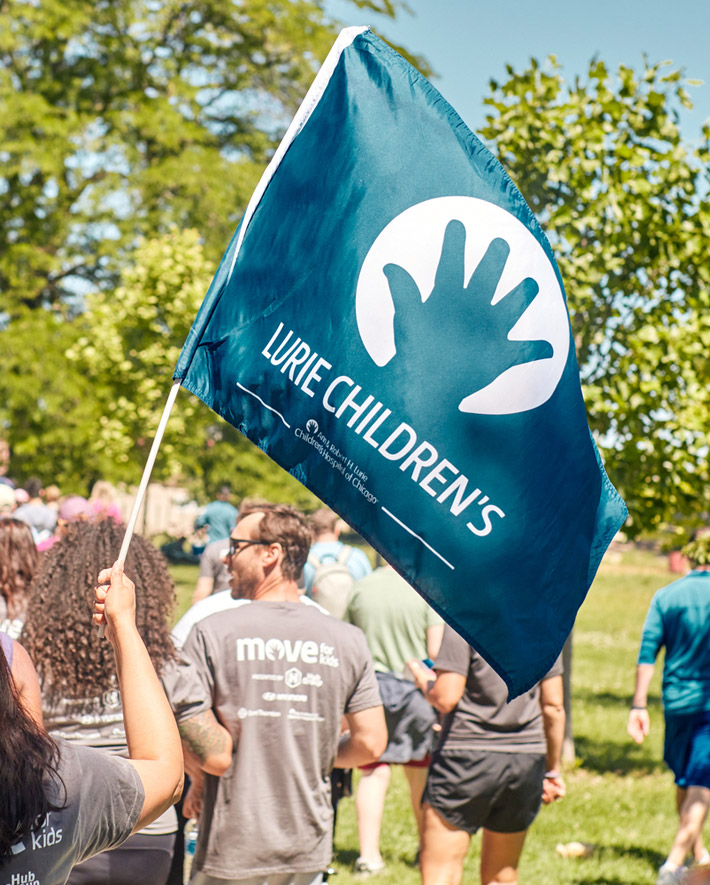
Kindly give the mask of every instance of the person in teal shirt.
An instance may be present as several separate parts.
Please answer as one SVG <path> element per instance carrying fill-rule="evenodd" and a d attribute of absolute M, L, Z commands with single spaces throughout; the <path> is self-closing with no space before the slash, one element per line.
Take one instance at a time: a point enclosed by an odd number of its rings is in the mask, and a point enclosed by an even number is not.
<path fill-rule="evenodd" d="M 228 538 L 237 520 L 239 510 L 230 503 L 231 492 L 228 486 L 222 486 L 217 494 L 216 499 L 207 505 L 203 514 L 196 519 L 194 525 L 196 529 L 204 526 L 208 526 L 208 543 Z"/>
<path fill-rule="evenodd" d="M 696 863 L 708 863 L 710 855 L 702 844 L 702 830 L 710 805 L 710 531 L 700 531 L 683 550 L 694 569 L 686 576 L 662 588 L 654 595 L 644 624 L 636 674 L 636 687 L 626 729 L 634 741 L 640 744 L 649 732 L 650 722 L 647 706 L 647 694 L 660 648 L 665 647 L 662 694 L 665 722 L 664 759 L 674 774 L 680 823 L 671 851 L 659 871 L 656 885 L 669 885 L 684 881 L 686 856 L 691 853 Z"/>

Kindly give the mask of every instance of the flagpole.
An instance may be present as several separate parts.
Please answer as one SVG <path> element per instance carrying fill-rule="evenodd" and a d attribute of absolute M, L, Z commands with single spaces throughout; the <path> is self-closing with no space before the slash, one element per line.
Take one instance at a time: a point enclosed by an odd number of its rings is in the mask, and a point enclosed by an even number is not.
<path fill-rule="evenodd" d="M 171 412 L 181 385 L 178 380 L 171 387 L 146 463 L 123 539 L 118 557 L 118 561 L 122 566 L 125 561 L 137 520 L 139 511 L 144 499 L 146 491 L 168 421 Z M 97 631 L 100 638 L 104 637 L 105 627 L 102 623 Z"/>

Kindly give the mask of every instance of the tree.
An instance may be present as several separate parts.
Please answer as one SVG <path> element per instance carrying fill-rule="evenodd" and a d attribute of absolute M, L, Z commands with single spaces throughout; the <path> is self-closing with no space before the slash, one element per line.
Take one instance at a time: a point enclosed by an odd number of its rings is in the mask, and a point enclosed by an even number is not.
<path fill-rule="evenodd" d="M 0 333 L 0 436 L 5 436 L 12 446 L 11 476 L 23 480 L 32 474 L 40 477 L 47 483 L 58 481 L 66 492 L 88 494 L 92 471 L 95 479 L 109 466 L 100 450 L 85 458 L 85 448 L 93 436 L 97 419 L 92 386 L 75 365 L 65 360 L 64 351 L 76 343 L 79 331 L 58 312 L 23 310 L 15 317 L 10 327 Z"/>
<path fill-rule="evenodd" d="M 710 128 L 706 125 L 696 147 L 683 142 L 678 125 L 678 107 L 691 105 L 681 71 L 647 63 L 641 75 L 621 65 L 615 78 L 601 61 L 592 61 L 586 78 L 566 84 L 553 57 L 543 69 L 533 58 L 529 69 L 517 74 L 509 66 L 506 83 L 491 82 L 487 121 L 482 133 L 516 182 L 550 238 L 564 279 L 590 423 L 611 477 L 630 506 L 632 535 L 668 523 L 697 521 L 710 510 L 707 455 L 710 438 L 707 423 L 710 327 L 710 266 L 706 260 L 710 249 Z"/>
<path fill-rule="evenodd" d="M 164 396 L 176 355 L 215 266 L 276 143 L 338 31 L 338 25 L 327 16 L 323 0 L 43 0 L 0 0 L 0 359 L 0 430 L 13 444 L 12 472 L 22 478 L 33 472 L 58 481 L 68 491 L 86 491 L 95 477 L 135 481 Z M 312 500 L 254 449 L 244 450 L 244 440 L 201 406 L 180 400 L 156 474 L 170 476 L 178 468 L 213 488 L 229 478 L 238 495 L 257 490 L 294 500 Z M 352 0 L 354 6 L 394 17 L 401 0 Z M 151 275 L 163 252 L 178 259 L 175 269 L 162 264 L 159 279 Z M 194 233 L 181 240 L 172 227 L 200 231 L 200 256 Z M 129 346 L 126 357 L 102 348 Z M 187 248 L 188 256 L 169 251 L 176 242 Z M 149 335 L 170 346 L 161 355 Z M 83 316 L 86 292 L 92 292 L 90 313 Z M 118 308 L 120 297 L 137 312 Z M 236 480 L 232 460 L 239 453 Z M 156 243 L 137 244 L 163 235 Z M 119 313 L 125 325 L 116 328 Z"/>
<path fill-rule="evenodd" d="M 88 288 L 111 287 L 139 238 L 165 232 L 171 224 L 199 229 L 209 259 L 218 259 L 283 128 L 307 88 L 338 30 L 325 13 L 323 0 L 45 0 L 0 0 L 0 194 L 0 294 L 4 310 L 71 303 Z M 353 0 L 355 5 L 393 16 L 399 3 L 392 0 Z"/>
<path fill-rule="evenodd" d="M 74 343 L 66 350 L 66 360 L 91 389 L 90 400 L 94 415 L 93 425 L 77 453 L 77 464 L 101 467 L 99 475 L 114 482 L 138 483 L 167 396 L 178 357 L 215 269 L 205 255 L 196 230 L 172 230 L 167 235 L 143 242 L 136 251 L 132 265 L 124 270 L 119 287 L 114 291 L 93 293 L 87 300 L 85 312 L 74 320 Z M 182 390 L 172 412 L 153 472 L 154 479 L 177 480 L 200 492 L 210 494 L 227 482 L 239 498 L 248 495 L 270 496 L 289 502 L 313 506 L 313 496 L 195 397 Z"/>

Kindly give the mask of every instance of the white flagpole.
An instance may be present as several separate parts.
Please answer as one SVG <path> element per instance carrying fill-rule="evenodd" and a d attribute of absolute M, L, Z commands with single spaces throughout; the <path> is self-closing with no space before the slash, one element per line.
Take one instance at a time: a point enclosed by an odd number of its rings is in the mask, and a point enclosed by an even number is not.
<path fill-rule="evenodd" d="M 123 539 L 118 558 L 118 562 L 123 565 L 125 561 L 137 520 L 139 511 L 144 499 L 147 488 L 167 424 L 168 420 L 180 388 L 180 382 L 175 382 L 171 388 L 151 447 Z M 100 625 L 98 632 L 100 638 L 104 636 L 104 625 Z"/>

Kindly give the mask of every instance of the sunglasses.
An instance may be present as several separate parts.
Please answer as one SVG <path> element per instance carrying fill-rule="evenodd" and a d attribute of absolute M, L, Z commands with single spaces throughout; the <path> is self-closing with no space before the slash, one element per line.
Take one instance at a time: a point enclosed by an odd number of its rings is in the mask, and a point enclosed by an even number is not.
<path fill-rule="evenodd" d="M 229 537 L 229 542 L 228 555 L 231 557 L 247 546 L 254 545 L 272 545 L 273 541 L 262 539 L 242 539 Z"/>

